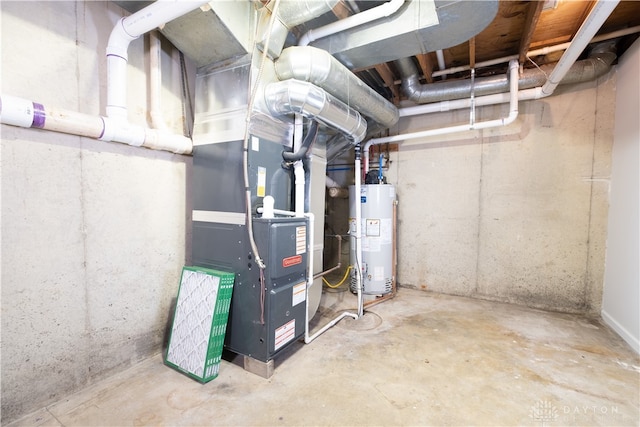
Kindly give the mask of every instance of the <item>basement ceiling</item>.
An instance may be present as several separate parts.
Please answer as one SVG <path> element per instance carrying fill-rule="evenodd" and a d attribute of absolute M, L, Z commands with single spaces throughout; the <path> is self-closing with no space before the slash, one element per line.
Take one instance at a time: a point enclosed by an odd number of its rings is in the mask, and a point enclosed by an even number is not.
<path fill-rule="evenodd" d="M 487 61 L 517 55 L 525 68 L 530 68 L 556 62 L 561 55 L 562 51 L 526 58 L 527 51 L 570 42 L 596 2 L 581 0 L 537 0 L 525 1 L 499 0 L 497 14 L 491 23 L 473 38 L 460 44 L 442 50 L 445 69 L 473 65 Z M 360 79 L 397 105 L 405 98 L 401 89 L 401 77 L 393 61 L 353 70 Z M 323 25 L 382 4 L 385 1 L 355 0 L 341 0 L 331 13 L 294 28 L 292 32 L 297 37 L 319 25 Z M 640 1 L 622 0 L 597 34 L 601 35 L 640 25 Z M 445 79 L 468 79 L 472 75 L 470 70 L 441 75 L 436 52 L 429 52 L 411 57 L 420 71 L 421 82 L 426 83 L 436 83 Z M 508 61 L 499 64 L 475 68 L 476 77 L 507 73 Z M 638 33 L 618 38 L 617 48 L 619 57 L 638 37 Z"/>
<path fill-rule="evenodd" d="M 476 77 L 507 74 L 508 60 L 487 67 L 483 62 L 516 55 L 524 69 L 557 62 L 563 51 L 527 57 L 528 51 L 570 42 L 596 2 L 584 0 L 497 0 L 497 12 L 489 25 L 470 39 L 456 45 L 442 49 L 440 53 L 445 63 L 439 65 L 436 52 L 421 53 L 411 57 L 419 71 L 421 83 L 436 83 L 443 80 L 468 79 L 472 76 L 469 68 L 474 68 Z M 364 67 L 350 67 L 359 78 L 397 106 L 406 99 L 401 88 L 401 76 L 395 63 L 391 61 L 378 63 Z M 332 11 L 292 29 L 287 40 L 287 45 L 294 45 L 308 31 L 380 5 L 386 1 L 362 0 L 340 0 Z M 597 35 L 607 34 L 640 25 L 640 0 L 621 0 Z M 618 56 L 622 55 L 639 35 L 635 33 L 616 38 Z M 132 13 L 153 1 L 114 1 Z M 457 0 L 435 0 L 436 7 L 458 3 L 468 3 Z M 465 70 L 453 72 L 441 71 L 441 66 L 446 70 L 464 66 Z M 483 7 L 483 1 L 474 1 L 473 8 Z M 320 39 L 310 44 L 321 46 L 324 39 Z M 486 3 L 488 8 L 495 3 Z M 257 3 L 267 4 L 266 0 Z M 483 9 L 478 9 L 478 13 L 482 13 Z M 218 40 L 218 44 L 225 42 Z"/>

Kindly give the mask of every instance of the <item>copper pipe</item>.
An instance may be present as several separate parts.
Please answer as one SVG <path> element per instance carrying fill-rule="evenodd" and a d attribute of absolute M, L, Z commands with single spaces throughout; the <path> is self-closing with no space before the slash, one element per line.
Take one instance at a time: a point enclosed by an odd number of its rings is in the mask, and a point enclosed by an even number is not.
<path fill-rule="evenodd" d="M 343 236 L 339 235 L 334 236 L 338 239 L 338 264 L 335 266 L 329 269 L 316 274 L 313 277 L 314 280 L 327 274 L 340 268 L 341 268 L 341 258 L 342 250 L 341 252 L 342 241 L 342 237 Z"/>

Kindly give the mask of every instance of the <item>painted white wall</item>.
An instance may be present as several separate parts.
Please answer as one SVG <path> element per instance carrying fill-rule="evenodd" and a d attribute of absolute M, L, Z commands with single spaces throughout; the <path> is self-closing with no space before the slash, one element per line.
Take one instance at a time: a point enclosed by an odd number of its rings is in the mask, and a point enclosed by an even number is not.
<path fill-rule="evenodd" d="M 602 314 L 604 321 L 626 340 L 635 351 L 640 353 L 640 242 L 640 107 L 640 38 L 631 47 L 618 64 L 617 79 L 615 127 L 613 148 L 605 275 Z"/>
<path fill-rule="evenodd" d="M 186 176 L 191 160 L 187 157 L 33 129 L 1 126 L 2 228 L 2 424 L 158 352 L 162 345 L 185 256 L 186 222 Z M 104 55 L 107 40 L 116 20 L 127 14 L 110 2 L 41 2 L 1 1 L 1 93 L 34 100 L 45 105 L 94 115 L 104 114 L 106 72 Z M 141 38 L 132 43 L 129 51 L 128 86 L 129 119 L 133 123 L 147 126 L 148 40 Z M 168 42 L 163 45 L 163 112 L 171 130 L 182 133 L 182 110 L 179 67 Z"/>

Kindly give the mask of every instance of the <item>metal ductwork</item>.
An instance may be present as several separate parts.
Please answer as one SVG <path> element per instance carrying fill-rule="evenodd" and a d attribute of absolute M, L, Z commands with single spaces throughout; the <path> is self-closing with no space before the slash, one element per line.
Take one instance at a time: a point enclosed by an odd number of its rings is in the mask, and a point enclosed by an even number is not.
<path fill-rule="evenodd" d="M 471 96 L 472 89 L 475 96 L 480 96 L 506 92 L 509 88 L 509 82 L 507 76 L 500 76 L 476 78 L 473 87 L 470 80 L 461 80 L 430 84 L 420 84 L 419 79 L 419 72 L 411 58 L 404 58 L 395 62 L 403 76 L 402 87 L 404 94 L 412 101 L 421 104 L 467 98 Z M 560 84 L 569 84 L 589 81 L 599 77 L 608 71 L 616 57 L 614 42 L 605 42 L 594 47 L 589 54 L 589 58 L 574 63 L 567 74 L 562 80 Z M 540 86 L 545 83 L 549 74 L 556 64 L 548 64 L 539 68 L 525 70 L 518 81 L 518 89 L 522 90 Z"/>
<path fill-rule="evenodd" d="M 340 0 L 281 0 L 277 12 L 277 17 L 279 21 L 289 29 L 301 24 L 332 10 Z M 265 7 L 270 8 L 270 5 L 275 2 L 271 2 Z"/>
<path fill-rule="evenodd" d="M 398 120 L 399 116 L 397 108 L 391 103 L 364 83 L 348 69 L 334 58 L 328 52 L 312 47 L 306 46 L 288 47 L 283 51 L 280 57 L 275 63 L 275 69 L 277 78 L 282 81 L 293 79 L 312 83 L 321 88 L 386 128 L 393 126 Z"/>
<path fill-rule="evenodd" d="M 271 1 L 266 5 L 260 18 L 258 41 L 258 45 L 261 51 L 266 44 L 266 40 L 269 39 L 269 46 L 268 53 L 273 58 L 280 56 L 290 30 L 296 26 L 322 15 L 332 10 L 340 0 L 280 0 L 276 13 L 276 19 L 270 32 L 268 23 L 272 11 L 275 6 L 275 2 Z"/>
<path fill-rule="evenodd" d="M 409 0 L 396 13 L 390 16 L 313 42 L 313 46 L 327 51 L 339 61 L 352 69 L 369 67 L 373 65 L 388 62 L 422 53 L 431 52 L 451 47 L 467 41 L 488 26 L 494 18 L 498 9 L 498 0 L 479 1 L 461 0 Z"/>
<path fill-rule="evenodd" d="M 306 117 L 314 119 L 334 129 L 340 130 L 354 145 L 363 140 L 366 135 L 367 124 L 360 114 L 355 110 L 311 83 L 292 79 L 286 81 L 271 83 L 265 87 L 265 102 L 270 112 L 275 115 L 284 115 L 294 113 L 301 114 Z"/>

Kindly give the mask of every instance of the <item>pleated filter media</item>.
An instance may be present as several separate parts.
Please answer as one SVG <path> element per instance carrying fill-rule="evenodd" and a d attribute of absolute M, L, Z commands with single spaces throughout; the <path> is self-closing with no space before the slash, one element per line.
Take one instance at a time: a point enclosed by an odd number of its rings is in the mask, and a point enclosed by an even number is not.
<path fill-rule="evenodd" d="M 202 382 L 208 382 L 218 376 L 235 276 L 233 273 L 197 267 L 184 267 L 182 273 L 171 332 L 165 362 L 168 365 Z"/>

